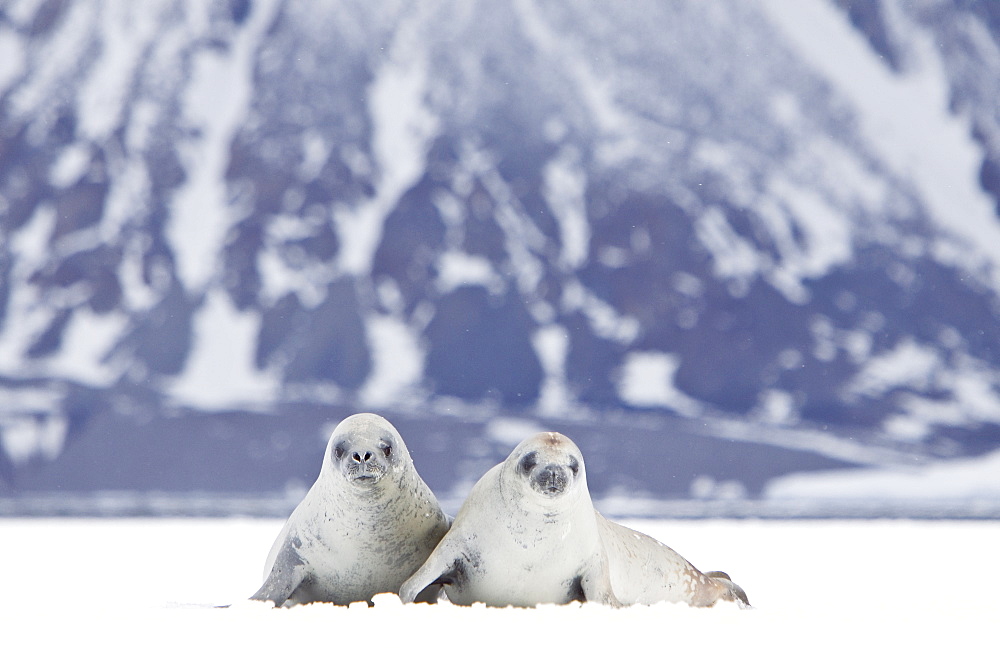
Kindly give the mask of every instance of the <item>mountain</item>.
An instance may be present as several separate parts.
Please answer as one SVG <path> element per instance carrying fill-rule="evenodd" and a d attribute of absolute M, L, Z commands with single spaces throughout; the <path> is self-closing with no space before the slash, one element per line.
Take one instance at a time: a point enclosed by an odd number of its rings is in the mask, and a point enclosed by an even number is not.
<path fill-rule="evenodd" d="M 395 420 L 434 490 L 457 501 L 475 478 L 533 429 L 559 429 L 582 444 L 596 496 L 622 501 L 767 503 L 796 490 L 805 504 L 811 475 L 828 498 L 827 472 L 908 471 L 991 457 L 1000 440 L 1000 7 L 997 3 L 798 1 L 679 3 L 440 2 L 346 1 L 324 5 L 269 0 L 102 2 L 15 0 L 0 8 L 0 490 L 12 508 L 62 508 L 60 494 L 120 510 L 223 507 L 234 498 L 271 498 L 278 513 L 312 480 L 330 426 L 349 413 L 372 409 Z"/>

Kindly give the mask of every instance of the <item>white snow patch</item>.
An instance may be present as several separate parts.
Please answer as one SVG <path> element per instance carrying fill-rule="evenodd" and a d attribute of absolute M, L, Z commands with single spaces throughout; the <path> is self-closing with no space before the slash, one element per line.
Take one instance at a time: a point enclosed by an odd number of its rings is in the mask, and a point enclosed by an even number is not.
<path fill-rule="evenodd" d="M 294 293 L 305 308 L 315 308 L 326 298 L 328 285 L 337 277 L 337 271 L 334 263 L 318 261 L 311 257 L 301 249 L 286 243 L 305 240 L 316 232 L 316 226 L 326 224 L 323 218 L 313 219 L 287 215 L 272 216 L 265 229 L 265 242 L 256 259 L 262 286 L 260 291 L 264 305 L 272 305 L 287 294 Z"/>
<path fill-rule="evenodd" d="M 214 410 L 232 407 L 261 405 L 274 400 L 277 394 L 280 379 L 273 373 L 257 369 L 254 361 L 261 316 L 253 312 L 239 313 L 222 289 L 214 289 L 206 295 L 204 303 L 195 315 L 193 337 L 194 342 L 182 373 L 167 386 L 167 392 L 172 399 L 180 404 L 208 410 Z"/>
<path fill-rule="evenodd" d="M 744 281 L 751 279 L 761 270 L 761 261 L 753 245 L 737 233 L 729 224 L 721 210 L 715 207 L 710 207 L 695 221 L 695 232 L 699 241 L 711 253 L 713 264 L 713 273 L 720 279 L 734 279 Z"/>
<path fill-rule="evenodd" d="M 595 121 L 599 135 L 595 154 L 606 166 L 617 164 L 639 153 L 641 147 L 631 131 L 634 124 L 627 113 L 623 111 L 616 98 L 616 81 L 613 75 L 603 76 L 593 68 L 595 61 L 587 51 L 588 45 L 575 43 L 561 31 L 548 24 L 534 0 L 518 0 L 515 5 L 517 18 L 524 34 L 536 49 L 552 62 L 563 64 L 564 71 L 571 79 L 587 111 L 587 117 Z"/>
<path fill-rule="evenodd" d="M 175 253 L 178 275 L 187 289 L 193 293 L 201 292 L 216 271 L 221 248 L 232 222 L 226 190 L 225 172 L 228 166 L 233 137 L 246 116 L 253 90 L 254 56 L 259 41 L 263 39 L 276 7 L 276 2 L 256 2 L 248 22 L 237 35 L 228 52 L 206 49 L 196 53 L 192 60 L 192 73 L 182 104 L 183 122 L 200 131 L 198 138 L 179 145 L 179 153 L 184 164 L 187 178 L 173 199 L 166 235 Z"/>
<path fill-rule="evenodd" d="M 123 295 L 123 302 L 129 312 L 145 312 L 158 302 L 169 288 L 171 277 L 169 268 L 162 259 L 160 264 L 153 263 L 149 268 L 149 284 L 144 276 L 144 253 L 150 241 L 148 237 L 137 236 L 128 240 L 124 247 L 118 273 Z"/>
<path fill-rule="evenodd" d="M 127 223 L 141 217 L 147 210 L 151 200 L 150 183 L 146 166 L 142 159 L 131 159 L 118 166 L 119 170 L 112 179 L 106 200 L 104 212 L 99 229 L 99 237 L 97 243 L 112 243 L 120 239 Z"/>
<path fill-rule="evenodd" d="M 564 286 L 562 298 L 562 309 L 568 312 L 579 311 L 586 316 L 590 325 L 596 334 L 603 338 L 627 344 L 635 340 L 640 331 L 640 324 L 634 317 L 621 315 L 611 306 L 594 295 L 585 287 L 577 281 L 571 281 Z"/>
<path fill-rule="evenodd" d="M 617 385 L 618 393 L 622 400 L 632 406 L 647 408 L 658 407 L 671 409 L 684 416 L 694 416 L 699 414 L 702 409 L 699 403 L 676 388 L 674 384 L 674 377 L 680 364 L 679 358 L 675 355 L 657 351 L 635 351 L 627 354 L 622 365 Z"/>
<path fill-rule="evenodd" d="M 79 72 L 83 54 L 92 42 L 93 26 L 96 21 L 96 13 L 90 3 L 68 3 L 65 14 L 44 42 L 32 43 L 32 48 L 27 54 L 25 69 L 31 72 L 31 76 L 13 90 L 10 99 L 10 110 L 15 117 L 30 118 L 40 114 L 40 110 L 48 106 L 50 100 L 64 98 L 57 91 L 63 84 L 65 78 Z"/>
<path fill-rule="evenodd" d="M 560 260 L 566 269 L 573 270 L 583 265 L 587 259 L 589 250 L 590 232 L 586 214 L 585 194 L 586 190 L 586 175 L 579 162 L 579 151 L 573 147 L 566 147 L 559 152 L 555 158 L 546 164 L 543 175 L 543 194 L 559 225 L 562 244 Z"/>
<path fill-rule="evenodd" d="M 0 372 L 17 377 L 29 372 L 25 365 L 26 353 L 36 338 L 51 322 L 54 312 L 54 305 L 41 298 L 38 288 L 27 280 L 36 271 L 43 267 L 48 258 L 48 245 L 55 223 L 55 209 L 49 205 L 40 205 L 25 225 L 10 235 L 8 242 L 14 261 L 10 278 L 10 294 L 8 299 L 6 316 L 0 325 Z"/>
<path fill-rule="evenodd" d="M 558 325 L 547 325 L 536 330 L 532 338 L 532 344 L 543 368 L 544 376 L 538 401 L 538 412 L 544 416 L 554 416 L 565 415 L 574 407 L 575 401 L 566 381 L 566 361 L 569 345 L 569 335 L 565 328 Z"/>
<path fill-rule="evenodd" d="M 764 496 L 769 499 L 780 500 L 807 499 L 854 499 L 929 500 L 974 503 L 976 499 L 994 499 L 1000 496 L 1000 450 L 983 456 L 939 462 L 918 466 L 871 470 L 834 471 L 790 475 L 771 482 L 765 487 Z"/>
<path fill-rule="evenodd" d="M 763 444 L 798 451 L 815 453 L 831 459 L 864 465 L 888 466 L 912 464 L 921 458 L 908 453 L 859 441 L 853 437 L 841 437 L 816 429 L 792 428 L 742 420 L 715 418 L 706 418 L 703 427 L 704 432 L 717 438 L 757 445 Z"/>
<path fill-rule="evenodd" d="M 125 131 L 125 142 L 129 155 L 140 156 L 146 151 L 154 128 L 161 112 L 161 108 L 151 100 L 141 99 L 134 101 L 130 110 L 129 123 Z"/>
<path fill-rule="evenodd" d="M 317 178 L 328 160 L 331 152 L 331 148 L 323 136 L 318 130 L 311 128 L 306 128 L 303 132 L 301 139 L 302 152 L 303 158 L 298 170 L 300 179 L 304 183 L 308 183 Z"/>
<path fill-rule="evenodd" d="M 907 339 L 898 344 L 895 348 L 870 359 L 845 389 L 847 397 L 859 400 L 869 397 L 881 397 L 894 390 L 904 391 L 897 403 L 901 413 L 890 416 L 882 426 L 894 438 L 915 440 L 925 437 L 935 425 L 968 426 L 986 423 L 1000 424 L 1000 374 L 983 361 L 964 354 L 953 354 L 946 361 L 935 348 Z M 920 396 L 917 392 L 934 392 L 933 396 Z"/>
<path fill-rule="evenodd" d="M 19 35 L 5 26 L 0 26 L 0 98 L 11 85 L 24 74 L 26 62 L 24 45 Z"/>
<path fill-rule="evenodd" d="M 437 262 L 436 288 L 442 294 L 446 294 L 461 286 L 480 285 L 487 288 L 491 293 L 496 294 L 502 293 L 504 288 L 503 278 L 495 272 L 492 265 L 488 259 L 482 256 L 476 256 L 455 250 L 448 250 L 440 255 Z"/>
<path fill-rule="evenodd" d="M 518 290 L 522 295 L 535 296 L 539 284 L 545 274 L 545 268 L 538 255 L 544 248 L 547 238 L 537 227 L 529 214 L 525 212 L 518 198 L 504 178 L 496 169 L 492 159 L 486 153 L 468 150 L 462 160 L 469 165 L 470 171 L 476 174 L 494 202 L 494 220 L 504 233 L 504 248 L 510 260 L 509 266 L 514 269 Z"/>
<path fill-rule="evenodd" d="M 58 415 L 30 415 L 23 414 L 12 416 L 0 416 L 0 441 L 4 452 L 15 467 L 24 464 L 34 457 L 39 456 L 48 461 L 54 460 L 63 449 L 68 428 L 68 423 L 65 417 Z"/>
<path fill-rule="evenodd" d="M 793 424 L 798 421 L 795 398 L 791 393 L 773 388 L 765 390 L 761 393 L 758 406 L 755 410 L 756 417 L 767 424 L 778 425 L 784 425 Z"/>
<path fill-rule="evenodd" d="M 1000 229 L 992 202 L 980 186 L 978 176 L 983 159 L 982 148 L 973 140 L 969 119 L 950 112 L 950 84 L 930 33 L 916 24 L 906 25 L 907 70 L 897 75 L 865 42 L 862 34 L 849 25 L 845 16 L 830 3 L 817 0 L 782 2 L 773 0 L 762 4 L 772 20 L 811 65 L 826 76 L 855 107 L 864 136 L 880 158 L 901 177 L 913 183 L 937 224 L 948 234 L 962 242 L 962 251 L 953 254 L 947 259 L 976 271 L 986 262 L 994 287 L 1000 285 Z M 892 14 L 902 21 L 902 12 Z"/>
<path fill-rule="evenodd" d="M 894 348 L 871 358 L 857 374 L 848 386 L 848 394 L 871 397 L 884 395 L 887 391 L 899 387 L 904 387 L 916 390 L 927 389 L 931 384 L 933 375 L 942 362 L 935 348 L 920 344 L 911 339 L 904 339 Z"/>
<path fill-rule="evenodd" d="M 765 216 L 764 220 L 774 223 L 775 239 L 782 254 L 782 263 L 776 270 L 779 274 L 787 272 L 788 280 L 794 283 L 796 291 L 803 291 L 801 279 L 822 276 L 832 268 L 845 263 L 852 258 L 852 223 L 814 191 L 799 187 L 784 179 L 774 178 L 770 185 L 770 191 L 787 209 L 793 218 L 789 222 L 782 213 L 778 220 L 771 216 Z M 798 232 L 799 242 L 792 234 L 793 222 Z"/>
<path fill-rule="evenodd" d="M 375 252 L 381 239 L 385 219 L 405 192 L 417 182 L 425 169 L 427 148 L 438 131 L 438 120 L 427 104 L 428 66 L 422 52 L 420 36 L 408 28 L 419 26 L 419 20 L 410 26 L 404 25 L 398 31 L 387 58 L 378 69 L 368 92 L 369 108 L 373 129 L 372 149 L 378 170 L 374 197 L 354 207 L 341 204 L 334 208 L 334 217 L 341 245 L 339 260 L 342 271 L 355 275 L 368 275 Z"/>
<path fill-rule="evenodd" d="M 65 148 L 52 166 L 49 178 L 50 183 L 57 188 L 65 188 L 77 183 L 90 166 L 91 154 L 89 146 L 83 143 L 77 142 Z"/>
<path fill-rule="evenodd" d="M 78 114 L 78 136 L 94 142 L 103 142 L 119 125 L 124 104 L 135 76 L 135 70 L 142 62 L 141 54 L 162 26 L 162 16 L 172 3 L 161 2 L 126 3 L 105 3 L 98 8 L 99 22 L 96 38 L 101 46 L 101 53 L 95 64 L 91 66 L 80 88 L 77 109 Z"/>
<path fill-rule="evenodd" d="M 425 354 L 418 337 L 399 317 L 388 315 L 371 315 L 366 320 L 366 334 L 374 366 L 360 393 L 362 403 L 377 408 L 395 404 L 406 403 L 407 398 L 414 398 L 414 393 L 423 376 Z"/>
<path fill-rule="evenodd" d="M 106 357 L 121 338 L 129 324 L 129 319 L 125 314 L 115 311 L 104 314 L 96 314 L 89 308 L 82 306 L 75 309 L 66 327 L 60 348 L 56 354 L 44 360 L 44 367 L 51 376 L 74 380 L 84 384 L 99 387 L 109 386 L 117 379 L 121 371 L 117 365 L 109 363 Z"/>
<path fill-rule="evenodd" d="M 47 387 L 0 388 L 0 446 L 15 467 L 20 465 L 35 457 L 41 457 L 49 461 L 54 460 L 63 449 L 68 423 L 61 410 L 65 397 L 65 392 Z"/>

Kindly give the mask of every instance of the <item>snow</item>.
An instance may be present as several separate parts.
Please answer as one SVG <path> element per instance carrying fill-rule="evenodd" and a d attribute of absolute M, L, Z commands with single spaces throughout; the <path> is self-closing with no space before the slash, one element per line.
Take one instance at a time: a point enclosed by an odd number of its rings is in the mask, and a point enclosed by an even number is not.
<path fill-rule="evenodd" d="M 368 99 L 373 128 L 372 150 L 378 166 L 374 197 L 352 208 L 340 203 L 334 207 L 334 218 L 342 245 L 339 260 L 342 270 L 351 275 L 364 275 L 370 272 L 375 252 L 381 240 L 384 221 L 406 191 L 418 181 L 425 171 L 427 149 L 438 131 L 439 122 L 426 103 L 428 80 L 427 66 L 419 45 L 419 36 L 405 26 L 400 28 L 389 50 L 389 57 L 381 64 L 368 91 Z"/>
<path fill-rule="evenodd" d="M 407 397 L 414 398 L 419 395 L 416 389 L 424 373 L 425 357 L 418 335 L 396 315 L 371 315 L 366 318 L 366 337 L 372 354 L 373 370 L 359 393 L 362 405 L 377 408 L 393 404 L 406 404 Z"/>
<path fill-rule="evenodd" d="M 239 312 L 222 289 L 213 289 L 206 297 L 205 302 L 196 314 L 194 323 L 195 343 L 182 374 L 172 381 L 166 389 L 173 400 L 181 404 L 208 410 L 215 410 L 239 406 L 261 405 L 275 400 L 278 389 L 278 378 L 276 374 L 256 368 L 255 350 L 261 317 L 257 312 Z"/>
<path fill-rule="evenodd" d="M 743 611 L 730 604 L 704 610 L 671 604 L 615 610 L 592 604 L 520 609 L 417 605 L 403 606 L 393 594 L 377 597 L 375 607 L 339 608 L 326 603 L 272 611 L 268 604 L 244 601 L 258 586 L 265 556 L 282 523 L 274 520 L 122 520 L 4 519 L 0 521 L 0 572 L 15 575 L 4 579 L 8 603 L 0 612 L 6 665 L 72 665 L 84 657 L 101 660 L 102 665 L 319 665 L 342 660 L 369 665 L 412 665 L 416 656 L 434 664 L 521 665 L 527 657 L 555 657 L 560 665 L 648 665 L 650 661 L 674 665 L 842 666 L 860 660 L 865 665 L 982 665 L 993 652 L 1000 581 L 987 575 L 1000 555 L 1000 524 L 993 522 L 840 521 L 818 522 L 712 521 L 622 521 L 669 544 L 702 569 L 724 568 L 746 589 L 755 608 Z"/>
<path fill-rule="evenodd" d="M 618 383 L 618 393 L 622 400 L 630 405 L 643 408 L 656 407 L 671 408 L 681 415 L 692 416 L 702 413 L 702 408 L 697 401 L 678 390 L 674 384 L 674 377 L 680 365 L 679 356 L 653 351 L 638 351 L 628 353 L 625 357 Z"/>
<path fill-rule="evenodd" d="M 50 324 L 55 312 L 54 305 L 40 298 L 38 287 L 30 283 L 28 277 L 43 268 L 49 257 L 47 243 L 55 228 L 56 214 L 54 207 L 43 205 L 38 207 L 28 222 L 5 240 L 14 257 L 10 273 L 10 294 L 6 307 L 6 316 L 0 324 L 0 372 L 14 377 L 27 375 L 26 353 L 37 336 Z"/>
<path fill-rule="evenodd" d="M 946 502 L 957 507 L 974 505 L 980 502 L 993 505 L 1000 496 L 1000 449 L 985 455 L 949 460 L 916 467 L 800 473 L 773 480 L 765 490 L 765 497 L 775 500 L 854 500 L 885 499 L 919 502 Z"/>
<path fill-rule="evenodd" d="M 110 312 L 106 314 L 99 314 L 86 307 L 81 307 L 74 311 L 63 335 L 62 343 L 57 354 L 45 359 L 44 365 L 49 375 L 73 380 L 93 386 L 108 386 L 118 379 L 119 369 L 105 363 L 107 355 L 111 352 L 128 326 L 127 316 L 119 312 Z"/>
<path fill-rule="evenodd" d="M 938 226 L 961 242 L 960 249 L 939 250 L 939 259 L 974 270 L 986 262 L 994 287 L 1000 280 L 1000 231 L 990 198 L 981 188 L 978 177 L 983 159 L 983 149 L 973 140 L 969 118 L 953 114 L 950 109 L 950 87 L 943 63 L 937 54 L 932 35 L 915 25 L 906 25 L 906 68 L 902 74 L 895 74 L 864 41 L 863 36 L 851 28 L 843 14 L 830 2 L 774 0 L 761 4 L 806 61 L 824 75 L 846 97 L 858 112 L 862 133 L 870 147 L 889 168 L 916 187 Z M 889 13 L 898 21 L 905 21 L 901 12 Z"/>
<path fill-rule="evenodd" d="M 128 102 L 129 90 L 136 76 L 136 70 L 143 62 L 143 53 L 150 41 L 154 40 L 162 22 L 167 3 L 160 2 L 158 6 L 146 1 L 142 6 L 128 3 L 107 3 L 98 10 L 98 24 L 95 37 L 100 44 L 100 55 L 95 64 L 88 72 L 85 81 L 79 89 L 77 109 L 79 114 L 78 132 L 81 137 L 94 142 L 102 142 L 119 127 L 123 110 Z"/>
<path fill-rule="evenodd" d="M 969 426 L 1000 421 L 1000 394 L 996 389 L 1000 382 L 1000 375 L 985 362 L 964 353 L 954 353 L 946 359 L 935 349 L 907 337 L 890 350 L 869 359 L 846 389 L 847 396 L 859 401 L 869 397 L 882 397 L 896 390 L 902 394 L 898 401 L 901 412 L 886 419 L 882 427 L 890 436 L 901 439 L 921 439 L 937 425 Z M 931 397 L 919 396 L 916 392 L 931 392 Z"/>
<path fill-rule="evenodd" d="M 208 49 L 198 52 L 192 59 L 192 71 L 182 106 L 183 121 L 191 128 L 192 139 L 178 146 L 188 178 L 173 198 L 167 236 L 174 251 L 179 277 L 190 292 L 201 292 L 212 277 L 232 220 L 225 176 L 230 161 L 233 138 L 246 119 L 252 99 L 255 53 L 269 26 L 275 9 L 275 2 L 255 3 L 247 28 L 237 35 L 230 49 L 224 52 Z M 201 29 L 196 12 L 190 19 L 193 29 Z"/>
<path fill-rule="evenodd" d="M 621 163 L 640 152 L 641 147 L 629 131 L 635 123 L 621 107 L 617 98 L 614 78 L 594 70 L 595 59 L 587 44 L 580 44 L 560 33 L 560 28 L 547 22 L 543 8 L 531 0 L 520 0 L 514 5 L 521 28 L 534 47 L 550 61 L 560 65 L 572 83 L 574 91 L 580 96 L 580 103 L 585 107 L 595 124 L 601 140 L 595 152 L 598 159 L 608 166 Z"/>
<path fill-rule="evenodd" d="M 576 281 L 570 281 L 564 285 L 562 300 L 562 309 L 567 312 L 580 311 L 587 319 L 590 326 L 599 337 L 625 344 L 629 344 L 639 336 L 640 326 L 636 318 L 619 314 L 611 305 L 596 296 L 580 283 Z"/>
<path fill-rule="evenodd" d="M 3 452 L 15 466 L 22 465 L 39 455 L 48 461 L 54 460 L 62 451 L 68 426 L 67 420 L 61 416 L 47 417 L 22 413 L 11 415 L 0 415 L 0 433 Z"/>
<path fill-rule="evenodd" d="M 540 396 L 537 403 L 539 414 L 545 416 L 557 416 L 573 413 L 580 414 L 582 410 L 576 403 L 566 378 L 566 364 L 570 338 L 566 328 L 553 324 L 538 328 L 532 337 L 532 344 L 545 374 L 541 387 Z"/>
<path fill-rule="evenodd" d="M 744 282 L 752 278 L 761 269 L 757 253 L 752 245 L 732 228 L 722 211 L 715 207 L 709 207 L 695 223 L 696 234 L 699 240 L 712 256 L 714 275 L 722 279 L 733 279 Z"/>
<path fill-rule="evenodd" d="M 590 233 L 586 207 L 586 174 L 579 163 L 579 151 L 568 147 L 561 150 L 557 156 L 545 166 L 543 194 L 559 224 L 562 245 L 560 261 L 568 269 L 577 269 L 583 265 L 588 258 L 590 243 Z"/>
<path fill-rule="evenodd" d="M 488 289 L 491 294 L 502 294 L 504 286 L 502 277 L 496 273 L 489 259 L 483 256 L 472 255 L 458 250 L 447 250 L 441 254 L 436 263 L 437 273 L 435 285 L 440 294 L 447 294 L 462 286 L 479 285 Z"/>

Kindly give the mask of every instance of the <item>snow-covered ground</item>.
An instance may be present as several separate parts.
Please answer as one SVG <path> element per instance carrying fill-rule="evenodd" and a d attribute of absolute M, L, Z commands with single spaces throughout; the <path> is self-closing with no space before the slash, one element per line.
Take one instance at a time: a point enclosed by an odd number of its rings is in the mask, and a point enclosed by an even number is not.
<path fill-rule="evenodd" d="M 0 612 L 0 661 L 4 665 L 72 665 L 97 661 L 102 665 L 310 665 L 630 665 L 639 659 L 659 665 L 934 665 L 985 665 L 996 659 L 995 634 L 1000 622 L 1000 581 L 994 572 L 1000 560 L 1000 522 L 853 521 L 624 521 L 666 542 L 702 569 L 725 569 L 746 589 L 755 608 L 743 611 L 730 604 L 708 610 L 670 604 L 614 610 L 591 604 L 521 610 L 401 605 L 393 595 L 377 597 L 375 607 L 340 608 L 324 604 L 281 610 L 243 600 L 258 587 L 265 555 L 281 523 L 273 520 L 125 520 L 1 519 L 0 528 L 0 589 L 6 596 Z"/>

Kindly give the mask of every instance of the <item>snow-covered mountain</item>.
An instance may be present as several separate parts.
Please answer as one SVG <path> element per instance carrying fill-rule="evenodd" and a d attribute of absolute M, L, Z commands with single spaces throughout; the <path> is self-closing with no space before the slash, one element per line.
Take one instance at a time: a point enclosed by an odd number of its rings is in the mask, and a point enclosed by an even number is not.
<path fill-rule="evenodd" d="M 1000 4 L 991 2 L 802 0 L 706 3 L 406 2 L 245 0 L 70 3 L 57 0 L 7 0 L 0 9 L 0 489 L 9 496 L 56 491 L 257 493 L 307 485 L 330 425 L 355 410 L 375 410 L 395 419 L 432 487 L 454 497 L 530 429 L 561 429 L 585 447 L 596 494 L 610 497 L 767 499 L 770 489 L 799 489 L 812 470 L 925 466 L 956 457 L 988 457 L 1000 440 Z"/>

